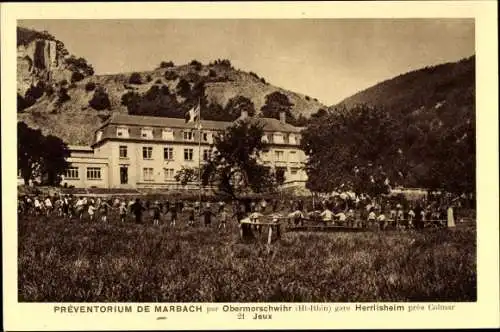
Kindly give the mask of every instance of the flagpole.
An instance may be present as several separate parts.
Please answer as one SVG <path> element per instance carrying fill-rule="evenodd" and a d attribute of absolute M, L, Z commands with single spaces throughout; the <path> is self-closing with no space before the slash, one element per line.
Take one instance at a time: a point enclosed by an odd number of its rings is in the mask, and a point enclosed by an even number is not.
<path fill-rule="evenodd" d="M 199 199 L 200 213 L 201 211 L 201 198 L 202 188 L 201 169 L 201 98 L 199 98 L 199 107 L 198 126 L 199 145 L 198 154 L 198 169 L 199 189 Z"/>

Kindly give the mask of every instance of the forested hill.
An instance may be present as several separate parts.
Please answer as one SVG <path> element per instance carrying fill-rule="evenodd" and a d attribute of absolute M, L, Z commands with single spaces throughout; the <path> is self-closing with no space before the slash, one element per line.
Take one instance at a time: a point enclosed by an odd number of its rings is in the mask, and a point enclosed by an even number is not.
<path fill-rule="evenodd" d="M 247 72 L 233 67 L 229 59 L 215 59 L 209 63 L 204 64 L 194 59 L 185 64 L 175 64 L 167 58 L 159 62 L 157 67 L 145 72 L 127 73 L 120 73 L 109 75 L 95 75 L 92 66 L 83 58 L 70 55 L 63 43 L 47 32 L 39 32 L 18 27 L 18 56 L 17 60 L 18 96 L 18 119 L 35 128 L 40 128 L 44 134 L 54 134 L 70 144 L 90 144 L 94 130 L 113 113 L 117 112 L 130 114 L 173 117 L 184 117 L 185 112 L 204 96 L 201 100 L 203 109 L 202 118 L 213 120 L 231 120 L 243 109 L 257 114 L 263 111 L 269 95 L 273 94 L 272 100 L 277 106 L 285 105 L 289 121 L 303 124 L 307 116 L 325 107 L 316 98 L 274 86 L 264 78 L 253 72 Z M 266 108 L 274 116 L 273 109 Z"/>
<path fill-rule="evenodd" d="M 424 68 L 403 74 L 375 85 L 365 90 L 361 91 L 332 107 L 345 106 L 349 108 L 357 104 L 367 104 L 384 108 L 395 115 L 407 115 L 413 113 L 424 113 L 428 110 L 440 109 L 440 113 L 447 109 L 470 107 L 474 108 L 475 82 L 475 55 L 457 62 L 442 64 Z"/>
<path fill-rule="evenodd" d="M 473 187 L 475 174 L 475 55 L 457 62 L 428 67 L 403 74 L 360 92 L 329 108 L 334 113 L 344 108 L 349 109 L 368 106 L 387 111 L 394 125 L 390 134 L 395 140 L 395 146 L 386 147 L 386 149 L 400 149 L 406 161 L 405 178 L 400 180 L 406 185 L 415 186 L 440 187 L 449 176 L 449 182 L 453 188 Z"/>

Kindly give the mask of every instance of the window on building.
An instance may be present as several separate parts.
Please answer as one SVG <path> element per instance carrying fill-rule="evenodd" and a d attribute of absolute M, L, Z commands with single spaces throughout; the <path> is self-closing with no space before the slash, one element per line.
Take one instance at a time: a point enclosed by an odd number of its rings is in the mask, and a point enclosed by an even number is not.
<path fill-rule="evenodd" d="M 296 145 L 297 143 L 296 136 L 294 134 L 290 134 L 289 137 L 289 144 Z"/>
<path fill-rule="evenodd" d="M 275 133 L 273 136 L 273 143 L 279 144 L 283 144 L 284 142 L 284 138 L 283 134 L 279 133 Z"/>
<path fill-rule="evenodd" d="M 153 168 L 143 168 L 143 180 L 146 181 L 153 181 L 154 179 L 154 172 Z"/>
<path fill-rule="evenodd" d="M 261 139 L 261 141 L 265 143 L 269 143 L 269 139 L 268 135 L 263 135 Z"/>
<path fill-rule="evenodd" d="M 127 146 L 121 146 L 123 145 L 119 146 L 119 158 L 128 158 L 128 153 Z"/>
<path fill-rule="evenodd" d="M 212 134 L 209 132 L 203 132 L 202 134 L 202 138 L 203 142 L 206 142 L 211 143 L 212 141 Z"/>
<path fill-rule="evenodd" d="M 173 160 L 174 158 L 173 152 L 173 148 L 171 147 L 165 147 L 164 150 L 164 160 Z"/>
<path fill-rule="evenodd" d="M 193 141 L 194 139 L 193 132 L 191 131 L 184 131 L 183 133 L 183 137 L 185 141 Z"/>
<path fill-rule="evenodd" d="M 171 129 L 163 129 L 162 134 L 162 139 L 165 140 L 174 140 L 173 130 Z"/>
<path fill-rule="evenodd" d="M 188 149 L 184 149 L 184 160 L 188 161 L 192 161 L 193 159 L 193 149 L 189 148 Z"/>
<path fill-rule="evenodd" d="M 96 135 L 96 142 L 100 141 L 102 137 L 102 132 L 101 130 L 97 132 Z"/>
<path fill-rule="evenodd" d="M 278 161 L 285 161 L 284 156 L 284 151 L 275 151 L 275 160 Z"/>
<path fill-rule="evenodd" d="M 297 155 L 296 151 L 290 151 L 289 154 L 289 161 L 294 162 L 298 161 L 297 160 Z"/>
<path fill-rule="evenodd" d="M 210 159 L 211 155 L 211 150 L 207 149 L 204 149 L 203 152 L 203 159 L 204 161 L 208 161 Z"/>
<path fill-rule="evenodd" d="M 143 159 L 152 159 L 152 155 L 153 149 L 152 147 L 143 147 Z"/>
<path fill-rule="evenodd" d="M 100 180 L 101 178 L 101 168 L 93 167 L 88 167 L 87 170 L 87 179 L 92 180 Z"/>
<path fill-rule="evenodd" d="M 141 137 L 147 139 L 153 139 L 153 129 L 149 128 L 141 128 Z"/>
<path fill-rule="evenodd" d="M 296 175 L 298 174 L 299 168 L 291 168 L 290 171 L 291 175 Z"/>
<path fill-rule="evenodd" d="M 64 176 L 65 176 L 66 179 L 78 179 L 79 177 L 79 169 L 76 167 L 69 167 L 66 171 Z"/>
<path fill-rule="evenodd" d="M 125 127 L 118 127 L 117 130 L 117 137 L 123 137 L 128 138 L 129 136 L 129 129 Z"/>
<path fill-rule="evenodd" d="M 175 175 L 175 170 L 170 168 L 164 168 L 164 181 L 167 182 L 174 179 Z"/>

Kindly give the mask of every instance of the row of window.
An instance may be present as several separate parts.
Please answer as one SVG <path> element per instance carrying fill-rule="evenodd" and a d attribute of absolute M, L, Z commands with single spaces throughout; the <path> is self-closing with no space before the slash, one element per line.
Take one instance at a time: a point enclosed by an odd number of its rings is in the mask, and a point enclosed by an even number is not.
<path fill-rule="evenodd" d="M 167 182 L 175 179 L 175 170 L 170 168 L 165 168 L 163 169 L 164 181 Z M 143 168 L 143 180 L 146 181 L 154 181 L 154 169 L 152 168 Z"/>
<path fill-rule="evenodd" d="M 89 180 L 100 180 L 101 178 L 101 168 L 95 167 L 88 167 L 86 170 L 86 178 Z M 66 179 L 79 179 L 79 168 L 75 167 L 71 167 L 66 170 L 65 175 L 64 175 Z"/>
<path fill-rule="evenodd" d="M 87 171 L 87 180 L 101 180 L 101 168 L 93 167 L 88 167 L 86 171 Z M 67 179 L 79 179 L 79 169 L 76 167 L 71 167 L 66 170 L 65 177 Z M 147 167 L 143 169 L 143 181 L 154 181 L 154 168 Z M 163 168 L 164 180 L 165 182 L 173 180 L 175 177 L 175 170 L 171 168 Z M 292 175 L 296 175 L 300 168 L 290 168 L 290 172 Z M 122 179 L 122 183 L 127 183 L 127 180 Z M 128 176 L 123 174 L 120 177 L 124 178 Z"/>
<path fill-rule="evenodd" d="M 262 141 L 266 143 L 285 144 L 285 138 L 284 134 L 280 133 L 275 133 L 273 134 L 266 134 L 262 137 Z M 296 136 L 293 134 L 289 134 L 288 137 L 288 144 L 290 144 L 294 145 L 298 144 L 298 140 Z"/>
<path fill-rule="evenodd" d="M 174 152 L 172 147 L 164 147 L 163 150 L 164 160 L 174 160 Z M 153 153 L 153 147 L 143 147 L 142 154 L 144 160 L 148 160 L 152 159 Z M 281 150 L 274 150 L 274 161 L 287 161 L 287 158 L 285 158 L 285 151 Z M 184 160 L 189 161 L 193 161 L 193 155 L 194 149 L 190 148 L 184 148 Z M 127 146 L 119 146 L 119 158 L 128 158 L 128 150 Z M 298 159 L 296 151 L 290 151 L 288 161 L 294 162 L 298 162 Z M 203 160 L 206 161 L 210 159 L 211 153 L 211 149 L 203 149 Z"/>
<path fill-rule="evenodd" d="M 164 160 L 170 160 L 168 161 L 174 160 L 174 152 L 172 147 L 164 147 L 163 150 Z M 153 155 L 153 147 L 142 147 L 142 155 L 144 160 L 151 160 Z M 184 148 L 184 160 L 188 161 L 192 161 L 193 157 L 194 149 L 190 148 Z M 128 150 L 127 146 L 119 146 L 119 157 L 123 159 L 124 158 L 128 158 Z M 210 159 L 211 154 L 211 150 L 207 149 L 203 149 L 203 160 L 206 161 Z"/>
<path fill-rule="evenodd" d="M 273 134 L 267 134 L 262 137 L 262 141 L 267 143 L 284 144 L 285 142 L 285 135 L 281 133 L 275 133 Z M 116 133 L 116 137 L 128 138 L 130 135 L 130 129 L 123 127 L 118 127 Z M 153 129 L 147 128 L 141 128 L 141 138 L 148 139 L 153 139 Z M 163 129 L 162 132 L 162 140 L 174 140 L 174 135 L 172 129 Z M 193 131 L 183 131 L 183 141 L 194 141 L 194 136 Z M 203 142 L 207 142 L 212 143 L 213 139 L 212 133 L 208 132 L 203 132 L 201 137 Z M 288 134 L 288 144 L 297 145 L 298 143 L 298 137 L 293 134 Z M 96 141 L 100 141 L 102 137 L 102 130 L 97 133 Z"/>
<path fill-rule="evenodd" d="M 118 127 L 116 133 L 117 137 L 129 138 L 130 134 L 130 129 L 123 127 Z M 141 138 L 148 139 L 153 139 L 154 137 L 153 133 L 153 129 L 149 128 L 141 128 Z M 162 140 L 174 140 L 174 133 L 172 129 L 163 129 L 162 132 Z M 186 141 L 194 141 L 194 136 L 193 131 L 189 130 L 183 132 L 183 139 Z M 212 142 L 212 133 L 208 132 L 203 132 L 201 138 L 203 142 Z M 99 141 L 101 137 L 98 132 L 97 140 Z"/>

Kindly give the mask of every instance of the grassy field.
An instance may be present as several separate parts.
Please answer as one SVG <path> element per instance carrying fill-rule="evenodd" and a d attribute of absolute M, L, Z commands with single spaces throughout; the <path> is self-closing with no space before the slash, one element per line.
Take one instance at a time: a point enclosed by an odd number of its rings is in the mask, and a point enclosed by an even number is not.
<path fill-rule="evenodd" d="M 473 226 L 462 226 L 452 230 L 433 230 L 400 232 L 330 233 L 284 233 L 282 239 L 272 244 L 272 251 L 268 254 L 264 236 L 251 243 L 241 243 L 236 225 L 231 225 L 226 232 L 219 232 L 214 228 L 176 226 L 175 229 L 150 225 L 107 223 L 69 222 L 54 218 L 19 217 L 18 277 L 19 302 L 63 302 L 68 301 L 127 302 L 319 302 L 414 301 L 476 301 L 476 234 Z"/>

